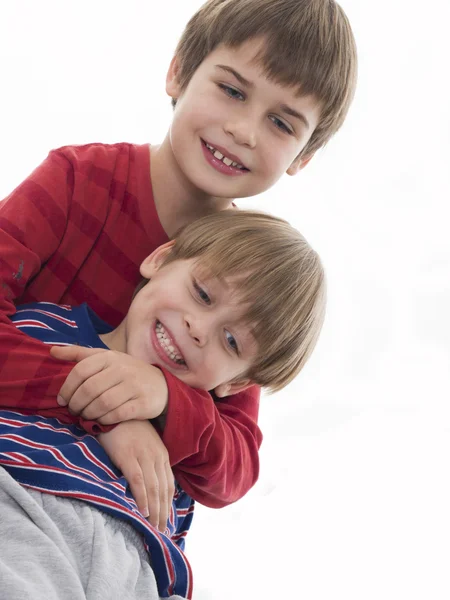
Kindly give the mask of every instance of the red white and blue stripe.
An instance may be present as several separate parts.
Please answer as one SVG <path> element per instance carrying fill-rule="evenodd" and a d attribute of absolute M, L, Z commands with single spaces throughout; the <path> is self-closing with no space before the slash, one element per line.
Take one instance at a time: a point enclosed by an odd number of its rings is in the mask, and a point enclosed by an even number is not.
<path fill-rule="evenodd" d="M 0 464 L 21 484 L 39 491 L 84 501 L 116 517 L 129 522 L 144 536 L 145 545 L 150 555 L 160 596 L 165 597 L 175 594 L 190 598 L 192 594 L 192 575 L 190 566 L 184 554 L 185 537 L 193 518 L 194 502 L 177 484 L 171 512 L 164 534 L 153 528 L 139 512 L 125 479 L 109 458 L 97 439 L 76 425 L 63 424 L 58 419 L 22 414 L 17 411 L 1 410 L 0 415 Z M 12 321 L 26 333 L 49 344 L 76 344 L 92 347 L 104 347 L 97 334 L 109 331 L 110 327 L 102 321 L 85 305 L 73 308 L 45 303 L 20 306 Z"/>

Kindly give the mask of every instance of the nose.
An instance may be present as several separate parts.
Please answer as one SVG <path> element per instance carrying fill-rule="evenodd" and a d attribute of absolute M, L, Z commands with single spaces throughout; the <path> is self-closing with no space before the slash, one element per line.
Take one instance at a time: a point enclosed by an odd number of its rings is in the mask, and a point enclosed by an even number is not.
<path fill-rule="evenodd" d="M 227 135 L 233 138 L 236 144 L 250 148 L 254 148 L 256 144 L 256 124 L 252 121 L 251 117 L 246 114 L 239 114 L 229 118 L 225 124 L 224 129 Z"/>
<path fill-rule="evenodd" d="M 197 346 L 204 347 L 207 342 L 207 329 L 206 323 L 203 323 L 200 318 L 196 318 L 192 315 L 185 315 L 185 321 L 186 327 L 190 336 Z"/>

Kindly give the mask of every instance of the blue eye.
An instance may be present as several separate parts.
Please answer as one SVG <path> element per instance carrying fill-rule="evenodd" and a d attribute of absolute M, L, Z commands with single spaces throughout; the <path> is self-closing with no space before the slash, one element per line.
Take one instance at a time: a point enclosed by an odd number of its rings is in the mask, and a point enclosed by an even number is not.
<path fill-rule="evenodd" d="M 238 90 L 234 88 L 224 84 L 218 84 L 219 88 L 228 96 L 233 99 L 241 100 L 245 99 L 244 95 Z"/>
<path fill-rule="evenodd" d="M 288 133 L 289 135 L 293 135 L 293 131 L 281 120 L 274 116 L 270 116 L 270 118 L 277 128 L 284 132 Z"/>
<path fill-rule="evenodd" d="M 234 352 L 238 353 L 238 346 L 236 341 L 234 337 L 229 331 L 225 330 L 225 335 L 227 342 L 227 343 Z"/>
<path fill-rule="evenodd" d="M 211 300 L 209 296 L 206 291 L 201 288 L 194 280 L 194 287 L 197 295 L 201 300 L 203 302 L 208 305 L 212 304 L 211 303 Z"/>

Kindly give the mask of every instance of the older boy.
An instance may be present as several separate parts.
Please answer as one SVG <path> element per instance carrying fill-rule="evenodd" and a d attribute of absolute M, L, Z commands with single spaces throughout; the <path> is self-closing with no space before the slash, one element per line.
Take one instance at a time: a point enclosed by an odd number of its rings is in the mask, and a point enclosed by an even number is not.
<path fill-rule="evenodd" d="M 194 15 L 183 34 L 168 72 L 166 90 L 176 105 L 170 131 L 160 146 L 106 145 L 98 144 L 54 150 L 39 168 L 0 205 L 1 312 L 0 317 L 0 379 L 11 383 L 11 400 L 34 409 L 53 401 L 59 391 L 87 390 L 85 375 L 95 357 L 68 349 L 66 358 L 82 360 L 62 387 L 73 365 L 58 362 L 43 348 L 15 333 L 8 318 L 15 313 L 14 301 L 30 302 L 42 299 L 56 303 L 79 304 L 85 300 L 105 320 L 116 326 L 123 318 L 139 276 L 138 266 L 150 251 L 173 236 L 179 227 L 201 216 L 229 208 L 233 199 L 257 194 L 271 187 L 283 173 L 296 174 L 341 126 L 349 107 L 355 86 L 356 54 L 351 30 L 342 9 L 331 0 L 210 0 Z M 212 507 L 221 507 L 240 498 L 256 482 L 261 434 L 257 425 L 259 391 L 255 386 L 228 397 L 226 402 L 216 402 L 212 394 L 194 390 L 156 367 L 147 366 L 139 374 L 141 389 L 146 388 L 158 413 L 167 416 L 163 436 L 178 481 L 191 496 Z M 72 417 L 89 431 L 108 429 L 87 419 Z M 53 415 L 68 415 L 66 407 L 54 408 Z M 89 386 L 92 398 L 99 394 L 94 385 Z M 188 420 L 189 430 L 182 426 Z"/>
<path fill-rule="evenodd" d="M 300 371 L 314 348 L 322 324 L 324 309 L 324 277 L 319 258 L 302 237 L 284 221 L 263 214 L 227 211 L 205 217 L 189 225 L 174 241 L 161 246 L 142 262 L 140 272 L 148 281 L 137 293 L 124 320 L 114 330 L 103 322 L 85 305 L 75 308 L 42 302 L 19 307 L 12 320 L 19 330 L 47 344 L 84 344 L 127 354 L 145 364 L 153 363 L 190 385 L 204 390 L 221 388 L 222 396 L 255 383 L 275 390 L 284 386 Z M 59 420 L 24 416 L 27 411 L 14 412 L 0 411 L 0 463 L 20 485 L 32 490 L 28 496 L 0 470 L 0 500 L 2 504 L 1 538 L 8 539 L 8 548 L 0 547 L 0 576 L 11 597 L 22 595 L 35 571 L 40 571 L 40 591 L 32 596 L 39 598 L 70 589 L 77 598 L 74 588 L 91 589 L 87 597 L 123 597 L 123 584 L 144 590 L 155 576 L 161 596 L 174 592 L 191 595 L 192 581 L 188 565 L 180 551 L 192 517 L 193 503 L 178 485 L 166 537 L 159 534 L 141 517 L 129 491 L 95 439 L 75 426 L 64 426 Z M 115 442 L 126 436 L 146 437 L 153 426 L 145 421 L 129 421 L 97 437 L 116 463 Z M 105 560 L 109 542 L 115 546 L 113 565 L 124 561 L 123 574 Z M 45 550 L 45 557 L 36 564 L 30 560 L 29 573 L 23 574 L 23 563 L 36 556 L 37 545 Z M 151 557 L 151 571 L 142 554 L 143 547 L 130 525 L 143 537 Z M 0 383 L 0 404 L 6 409 L 7 387 Z M 127 597 L 150 598 L 145 591 Z M 114 386 L 114 374 L 108 374 L 108 382 Z M 14 561 L 14 553 L 21 555 L 21 562 Z M 94 540 L 108 539 L 103 546 Z M 137 459 L 145 461 L 145 452 Z"/>

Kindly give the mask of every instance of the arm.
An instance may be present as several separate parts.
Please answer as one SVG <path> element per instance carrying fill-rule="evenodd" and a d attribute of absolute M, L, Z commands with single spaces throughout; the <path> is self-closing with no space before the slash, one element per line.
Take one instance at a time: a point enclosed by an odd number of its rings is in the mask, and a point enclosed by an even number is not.
<path fill-rule="evenodd" d="M 23 334 L 8 319 L 15 311 L 14 301 L 21 296 L 26 286 L 39 272 L 46 261 L 57 251 L 66 229 L 72 191 L 72 169 L 68 160 L 57 153 L 51 153 L 41 166 L 0 204 L 0 407 L 18 409 L 58 417 L 67 422 L 78 422 L 89 431 L 109 430 L 94 423 L 76 419 L 68 413 L 66 408 L 59 407 L 56 401 L 56 394 L 73 366 L 70 362 L 65 364 L 50 357 L 48 346 Z"/>
<path fill-rule="evenodd" d="M 255 482 L 258 476 L 258 451 L 261 441 L 261 434 L 257 425 L 259 390 L 255 387 L 223 400 L 214 399 L 208 392 L 192 389 L 162 368 L 156 368 L 130 356 L 118 352 L 72 346 L 65 348 L 56 347 L 51 351 L 53 356 L 78 362 L 60 392 L 62 401 L 68 405 L 72 413 L 80 414 L 89 419 L 97 419 L 104 424 L 116 423 L 134 419 L 152 419 L 154 424 L 163 434 L 163 441 L 169 451 L 170 463 L 180 484 L 193 498 L 211 507 L 221 507 L 237 500 L 245 494 Z"/>
<path fill-rule="evenodd" d="M 168 453 L 157 432 L 148 420 L 131 420 L 119 424 L 113 431 L 99 434 L 98 439 L 112 461 L 121 471 L 128 482 L 137 505 L 144 517 L 148 517 L 151 524 L 164 532 L 169 516 L 175 489 L 173 475 L 170 467 Z"/>
<path fill-rule="evenodd" d="M 191 388 L 163 369 L 170 393 L 162 438 L 168 450 L 175 477 L 185 491 L 196 500 L 209 507 L 219 508 L 236 501 L 247 493 L 257 480 L 259 472 L 259 464 L 258 451 L 262 441 L 262 435 L 257 424 L 260 390 L 255 386 L 220 401 L 215 401 L 209 393 Z"/>
<path fill-rule="evenodd" d="M 62 407 L 57 404 L 56 396 L 67 375 L 73 367 L 73 363 L 65 363 L 62 368 L 61 363 L 50 356 L 49 349 L 45 344 L 26 335 L 10 323 L 0 322 L 0 408 L 7 409 L 16 409 L 28 414 L 39 414 L 46 417 L 55 417 L 66 423 L 73 423 L 78 424 L 88 432 L 94 434 L 111 430 L 114 426 L 102 425 L 94 421 L 71 414 L 66 407 Z"/>
<path fill-rule="evenodd" d="M 78 159 L 75 152 L 52 152 L 40 167 L 0 205 L 0 396 L 10 408 L 27 405 L 32 413 L 42 408 L 44 399 L 56 406 L 56 396 L 73 365 L 49 358 L 48 349 L 42 344 L 24 337 L 9 322 L 8 315 L 13 315 L 15 299 L 20 298 L 26 285 L 39 279 L 41 288 L 48 292 L 51 284 L 53 296 L 43 298 L 28 296 L 27 300 L 47 300 L 58 302 L 74 276 L 72 264 L 67 265 L 67 257 L 80 252 L 80 245 L 86 237 L 79 234 L 81 224 L 91 229 L 98 226 L 96 237 L 102 234 L 106 215 L 100 211 L 111 199 L 110 189 L 114 189 L 115 198 L 123 187 L 112 183 L 127 180 L 128 162 L 116 154 L 110 156 L 105 150 L 92 148 Z M 262 437 L 256 423 L 260 393 L 251 389 L 216 404 L 208 393 L 192 390 L 167 374 L 170 396 L 164 440 L 177 471 L 176 475 L 188 493 L 205 504 L 218 507 L 235 501 L 248 491 L 258 477 L 258 450 Z M 78 210 L 75 220 L 72 199 L 75 188 L 78 200 L 83 197 L 88 202 L 101 185 L 104 195 L 97 203 L 95 219 Z M 101 152 L 104 167 L 91 169 L 91 155 L 95 152 L 96 158 Z M 120 230 L 109 230 L 109 240 L 124 234 L 122 225 Z M 96 278 L 96 294 L 108 284 Z M 57 407 L 58 414 L 71 418 L 66 408 Z M 149 239 L 144 248 L 145 252 L 152 249 Z M 114 218 L 107 222 L 123 223 L 123 219 Z M 30 355 L 23 353 L 31 343 Z M 95 181 L 89 189 L 89 176 Z M 72 238 L 66 232 L 70 223 Z M 145 253 L 135 260 L 138 265 Z M 122 215 L 122 207 L 114 214 Z M 35 357 L 33 363 L 29 359 L 31 353 Z M 80 165 L 84 172 L 79 176 Z"/>

